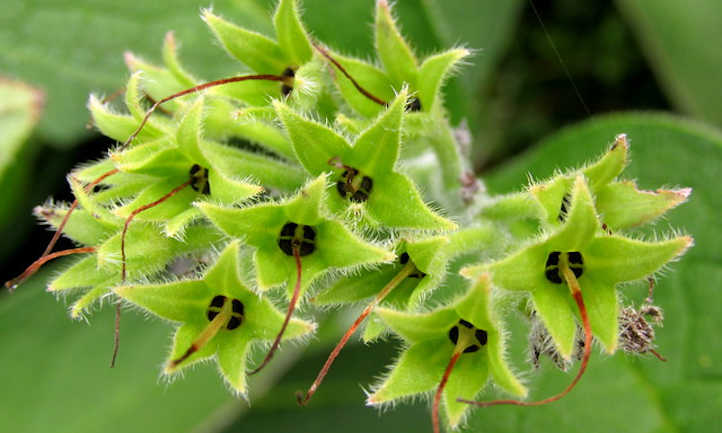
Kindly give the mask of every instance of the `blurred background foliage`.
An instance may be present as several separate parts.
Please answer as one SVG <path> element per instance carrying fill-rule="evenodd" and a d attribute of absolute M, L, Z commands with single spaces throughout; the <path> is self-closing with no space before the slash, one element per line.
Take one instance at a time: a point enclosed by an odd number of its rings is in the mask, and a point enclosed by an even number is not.
<path fill-rule="evenodd" d="M 658 332 L 658 344 L 670 362 L 596 354 L 581 386 L 561 402 L 538 408 L 500 407 L 474 411 L 468 431 L 509 432 L 710 432 L 722 425 L 722 305 L 718 292 L 722 284 L 722 241 L 720 179 L 722 168 L 722 80 L 718 79 L 722 64 L 722 1 L 618 0 L 614 2 L 534 1 L 542 26 L 531 3 L 520 0 L 398 0 L 395 9 L 405 34 L 422 53 L 461 43 L 477 50 L 471 64 L 447 87 L 447 100 L 454 123 L 466 121 L 474 136 L 474 165 L 492 192 L 501 193 L 521 188 L 529 173 L 540 179 L 558 168 L 577 165 L 601 152 L 619 131 L 630 134 L 634 159 L 628 173 L 646 189 L 664 184 L 694 187 L 692 199 L 642 236 L 680 227 L 696 237 L 697 244 L 659 283 L 656 300 L 666 311 L 666 327 Z M 346 350 L 309 408 L 298 408 L 292 393 L 309 385 L 350 316 L 329 312 L 313 346 L 284 348 L 282 357 L 251 386 L 253 407 L 230 397 L 211 368 L 199 368 L 174 384 L 159 383 L 158 372 L 168 346 L 168 325 L 133 314 L 124 317 L 120 363 L 114 371 L 106 368 L 112 343 L 112 318 L 109 310 L 93 317 L 95 327 L 69 320 L 62 306 L 42 290 L 51 267 L 11 296 L 0 292 L 0 408 L 0 432 L 159 431 L 187 432 L 430 431 L 427 402 L 402 405 L 381 414 L 365 405 L 361 386 L 369 384 L 397 354 L 396 340 L 368 347 L 357 345 Z M 88 93 L 113 94 L 129 77 L 122 60 L 125 49 L 157 63 L 164 32 L 174 29 L 185 62 L 197 76 L 213 79 L 241 72 L 212 40 L 197 12 L 209 2 L 191 1 L 120 2 L 107 0 L 6 0 L 0 18 L 0 228 L 0 281 L 16 275 L 41 252 L 50 235 L 31 218 L 31 207 L 51 196 L 63 200 L 71 199 L 64 177 L 78 162 L 101 157 L 111 143 L 85 127 L 89 117 L 85 109 Z M 346 53 L 366 57 L 372 54 L 372 0 L 304 0 L 304 19 L 315 36 Z M 214 10 L 239 24 L 269 33 L 272 0 L 215 0 Z M 537 398 L 561 389 L 570 377 L 545 364 L 540 374 L 526 374 Z M 515 338 L 509 354 L 520 372 L 527 373 L 524 338 Z M 626 297 L 641 303 L 646 288 L 636 285 L 623 288 Z M 526 323 L 509 323 L 512 333 L 524 336 Z M 579 99 L 563 67 L 573 79 L 584 102 Z M 655 110 L 667 113 L 641 113 L 637 110 Z"/>

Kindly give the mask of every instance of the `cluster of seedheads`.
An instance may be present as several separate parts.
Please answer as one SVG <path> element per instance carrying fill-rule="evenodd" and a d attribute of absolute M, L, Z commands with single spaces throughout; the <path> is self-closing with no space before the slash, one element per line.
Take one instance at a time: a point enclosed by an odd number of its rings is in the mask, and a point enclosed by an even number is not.
<path fill-rule="evenodd" d="M 562 284 L 564 280 L 560 268 L 559 263 L 562 252 L 558 251 L 549 252 L 545 266 L 545 275 L 547 280 L 555 284 Z M 568 252 L 563 254 L 565 254 L 568 261 L 568 265 L 576 278 L 579 278 L 583 273 L 583 259 L 580 252 Z"/>
<path fill-rule="evenodd" d="M 316 231 L 312 226 L 306 225 L 300 225 L 293 222 L 287 222 L 281 229 L 278 240 L 278 246 L 287 256 L 293 256 L 295 250 L 300 257 L 306 256 L 314 252 L 315 248 Z"/>
<path fill-rule="evenodd" d="M 581 366 L 576 376 L 566 389 L 556 395 L 540 401 L 499 400 L 482 402 L 458 399 L 458 401 L 483 407 L 502 404 L 533 406 L 545 404 L 559 399 L 571 391 L 585 371 L 591 351 L 592 333 L 577 279 L 584 273 L 584 260 L 579 251 L 553 251 L 548 254 L 543 272 L 548 281 L 555 284 L 566 284 L 577 304 L 582 321 L 581 334 L 585 337 L 577 339 L 574 357 L 581 360 Z M 278 346 L 298 302 L 301 284 L 301 258 L 316 252 L 316 229 L 311 226 L 288 221 L 280 228 L 277 243 L 280 250 L 286 255 L 294 258 L 297 272 L 297 279 L 283 324 L 264 360 L 248 374 L 255 374 L 267 365 Z M 646 304 L 638 311 L 630 307 L 623 309 L 620 319 L 621 346 L 625 351 L 636 353 L 652 353 L 663 359 L 653 348 L 654 326 L 662 323 L 661 309 Z M 406 278 L 422 279 L 427 275 L 417 268 L 406 251 L 399 255 L 400 270 L 364 309 L 333 350 L 309 390 L 298 395 L 299 404 L 305 404 L 317 390 L 335 359 L 349 339 L 378 304 Z M 240 300 L 217 295 L 210 300 L 206 313 L 207 326 L 182 356 L 171 361 L 170 366 L 174 368 L 187 359 L 221 330 L 233 331 L 243 325 L 245 315 L 244 306 Z M 448 330 L 448 338 L 455 348 L 437 389 L 433 402 L 432 419 L 435 432 L 439 430 L 438 409 L 442 392 L 455 365 L 461 355 L 478 352 L 489 342 L 487 330 L 477 328 L 467 320 L 461 319 Z M 121 146 L 121 150 L 129 146 L 146 124 L 153 112 L 166 102 L 213 87 L 243 81 L 260 80 L 280 82 L 280 94 L 286 98 L 293 91 L 296 69 L 288 66 L 280 75 L 261 74 L 232 77 L 197 85 L 154 102 L 136 129 Z M 162 203 L 188 186 L 200 194 L 210 195 L 209 169 L 194 163 L 189 171 L 189 179 L 155 201 L 134 209 L 124 222 L 121 239 L 121 282 L 126 280 L 125 240 L 128 227 L 135 216 Z M 341 197 L 355 203 L 362 203 L 368 200 L 374 188 L 373 179 L 357 168 L 344 164 L 338 156 L 327 162 L 341 172 L 335 182 L 336 190 Z M 533 365 L 538 366 L 541 355 L 549 356 L 556 365 L 566 370 L 568 362 L 560 355 L 541 321 L 532 312 L 532 330 L 530 334 L 530 348 Z M 70 215 L 78 204 L 77 199 L 71 206 L 43 255 L 20 276 L 5 284 L 13 288 L 33 273 L 44 263 L 53 258 L 71 254 L 95 252 L 95 247 L 78 248 L 50 254 Z M 314 44 L 315 48 L 350 80 L 357 90 L 370 100 L 382 106 L 388 106 L 387 102 L 369 92 L 337 61 L 321 46 Z M 567 192 L 562 198 L 558 220 L 564 222 L 571 204 L 571 196 Z M 420 99 L 414 95 L 406 102 L 405 111 L 416 112 L 423 110 Z M 115 168 L 87 185 L 86 191 L 90 191 L 108 177 L 118 172 Z M 120 303 L 116 309 L 116 334 L 112 365 L 117 354 Z M 652 325 L 645 319 L 651 317 Z"/>
<path fill-rule="evenodd" d="M 226 329 L 231 330 L 238 328 L 242 324 L 244 316 L 244 305 L 239 299 L 231 299 L 231 315 L 225 327 Z M 207 319 L 211 322 L 220 313 L 224 305 L 227 301 L 227 297 L 222 295 L 217 295 L 210 302 L 206 315 Z"/>
<path fill-rule="evenodd" d="M 348 198 L 351 202 L 360 203 L 367 201 L 373 188 L 373 182 L 372 178 L 361 173 L 358 169 L 344 164 L 337 156 L 329 160 L 328 163 L 338 169 L 343 170 L 339 178 L 336 182 L 336 188 L 340 196 L 344 199 Z"/>
<path fill-rule="evenodd" d="M 485 330 L 476 328 L 469 322 L 463 319 L 460 319 L 457 325 L 455 325 L 449 330 L 448 335 L 449 340 L 456 346 L 459 342 L 460 331 L 463 334 L 473 334 L 472 342 L 468 342 L 469 338 L 462 339 L 462 341 L 466 342 L 462 352 L 465 353 L 470 353 L 477 352 L 479 349 L 487 344 L 488 336 L 487 332 Z"/>

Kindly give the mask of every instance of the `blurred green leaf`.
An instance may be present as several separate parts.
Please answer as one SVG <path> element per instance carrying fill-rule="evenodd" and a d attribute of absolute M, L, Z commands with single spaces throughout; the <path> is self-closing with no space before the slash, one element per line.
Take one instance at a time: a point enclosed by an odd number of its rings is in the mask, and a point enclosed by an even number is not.
<path fill-rule="evenodd" d="M 16 208 L 18 198 L 22 192 L 21 186 L 27 173 L 27 163 L 25 159 L 31 152 L 24 146 L 33 128 L 39 119 L 43 106 L 44 97 L 43 93 L 21 82 L 0 78 L 0 188 L 3 192 L 3 199 L 0 203 L 0 227 L 4 227 L 11 215 L 6 215 Z"/>
<path fill-rule="evenodd" d="M 40 123 L 40 137 L 57 145 L 68 146 L 88 133 L 84 127 L 89 118 L 85 106 L 90 92 L 110 94 L 124 85 L 128 73 L 123 61 L 123 50 L 129 50 L 159 65 L 164 34 L 173 29 L 181 46 L 180 55 L 191 71 L 206 79 L 212 79 L 238 72 L 241 67 L 212 43 L 212 36 L 199 16 L 199 8 L 208 6 L 210 2 L 203 0 L 188 0 L 180 1 L 164 0 L 145 3 L 89 0 L 44 0 L 29 2 L 22 0 L 10 0 L 3 3 L 3 13 L 0 17 L 0 69 L 5 74 L 20 78 L 45 91 L 48 96 L 47 114 Z M 261 0 L 221 0 L 214 2 L 218 13 L 222 13 L 240 25 L 266 32 L 271 31 L 270 10 Z"/>
<path fill-rule="evenodd" d="M 0 418 L 0 431 L 21 433 L 46 431 L 61 432 L 190 432 L 210 428 L 216 424 L 223 424 L 249 408 L 247 402 L 232 397 L 214 367 L 202 364 L 186 373 L 184 379 L 168 384 L 158 378 L 172 337 L 172 327 L 167 323 L 145 320 L 136 313 L 126 311 L 121 320 L 121 346 L 117 366 L 113 369 L 108 368 L 113 342 L 113 308 L 106 308 L 93 316 L 92 325 L 68 319 L 65 309 L 43 289 L 52 271 L 48 270 L 29 281 L 10 296 L 5 291 L 0 298 L 0 340 L 3 346 L 0 356 L 2 384 L 4 392 L 0 393 L 0 404 L 3 414 Z M 256 399 L 268 390 L 278 377 L 298 356 L 299 350 L 291 348 L 282 352 L 262 376 L 251 380 L 251 400 Z"/>
<path fill-rule="evenodd" d="M 617 0 L 617 4 L 625 16 L 631 28 L 636 32 L 655 71 L 670 98 L 683 110 L 701 119 L 722 125 L 722 82 L 719 78 L 719 72 L 722 68 L 722 53 L 719 42 L 722 38 L 722 3 L 718 0 L 698 0 L 691 3 L 669 0 Z"/>

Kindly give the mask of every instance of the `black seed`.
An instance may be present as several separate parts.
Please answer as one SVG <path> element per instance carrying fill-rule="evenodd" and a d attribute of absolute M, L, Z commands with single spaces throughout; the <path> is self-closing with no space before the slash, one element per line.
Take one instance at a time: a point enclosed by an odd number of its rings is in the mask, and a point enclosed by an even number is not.
<path fill-rule="evenodd" d="M 457 343 L 459 334 L 459 330 L 457 326 L 453 326 L 449 331 L 448 336 L 451 341 L 455 344 Z"/>
<path fill-rule="evenodd" d="M 205 195 L 210 195 L 210 183 L 206 181 L 204 185 L 203 190 L 200 192 Z"/>
<path fill-rule="evenodd" d="M 278 244 L 280 249 L 287 255 L 292 256 L 293 254 L 293 248 L 291 239 L 279 239 Z"/>
<path fill-rule="evenodd" d="M 284 97 L 289 95 L 292 91 L 293 89 L 294 88 L 286 84 L 282 84 L 281 89 L 281 93 Z"/>
<path fill-rule="evenodd" d="M 360 189 L 364 190 L 366 193 L 370 193 L 373 187 L 373 181 L 370 177 L 366 176 L 365 175 L 362 179 L 360 186 Z"/>
<path fill-rule="evenodd" d="M 409 259 L 410 259 L 409 254 L 406 252 L 405 252 L 401 254 L 399 258 L 399 262 L 402 264 L 404 264 L 408 263 Z"/>
<path fill-rule="evenodd" d="M 226 326 L 227 330 L 232 330 L 239 327 L 240 326 L 242 322 L 242 318 L 240 317 L 232 316 L 229 320 Z"/>
<path fill-rule="evenodd" d="M 285 68 L 281 75 L 281 76 L 285 77 L 289 77 L 291 78 L 295 76 L 295 71 L 290 67 L 286 67 L 288 68 Z"/>
<path fill-rule="evenodd" d="M 583 271 L 583 268 L 571 267 L 571 269 L 576 278 L 578 278 L 582 275 Z"/>
<path fill-rule="evenodd" d="M 225 302 L 226 298 L 225 296 L 221 295 L 216 295 L 212 300 L 209 307 L 215 307 L 222 308 Z"/>
<path fill-rule="evenodd" d="M 406 111 L 417 112 L 422 110 L 421 102 L 417 97 L 412 97 L 408 102 L 406 106 Z"/>
<path fill-rule="evenodd" d="M 232 309 L 233 313 L 239 314 L 242 315 L 244 314 L 244 306 L 242 302 L 237 299 L 233 299 L 232 302 Z"/>
<path fill-rule="evenodd" d="M 559 274 L 558 268 L 554 268 L 556 269 L 548 269 L 545 271 L 545 275 L 548 280 L 553 283 L 557 284 L 561 284 L 562 280 Z"/>
<path fill-rule="evenodd" d="M 473 325 L 469 322 L 463 319 L 460 319 L 458 323 L 470 329 L 473 328 Z"/>
<path fill-rule="evenodd" d="M 569 193 L 566 193 L 563 197 L 560 209 L 560 213 L 558 216 L 558 220 L 562 222 L 565 221 L 566 215 L 568 209 L 571 205 L 571 197 Z"/>
<path fill-rule="evenodd" d="M 194 164 L 191 168 L 189 173 L 192 175 L 196 174 L 201 168 L 202 167 L 198 164 Z"/>
<path fill-rule="evenodd" d="M 582 256 L 580 252 L 568 252 L 567 255 L 568 255 L 569 263 L 572 264 L 583 265 L 583 260 Z"/>
<path fill-rule="evenodd" d="M 481 329 L 477 329 L 475 332 L 475 336 L 477 340 L 480 344 L 482 346 L 486 345 L 488 340 L 488 335 L 486 331 Z"/>
<path fill-rule="evenodd" d="M 282 237 L 293 237 L 295 236 L 295 232 L 298 225 L 295 223 L 290 222 L 285 224 L 282 228 L 280 235 Z"/>
<path fill-rule="evenodd" d="M 463 353 L 472 353 L 477 351 L 481 348 L 479 346 L 474 344 L 475 345 L 468 346 L 468 347 L 464 349 Z"/>
<path fill-rule="evenodd" d="M 304 224 L 303 229 L 303 236 L 305 240 L 311 241 L 315 240 L 316 234 L 315 230 L 310 226 Z"/>
<path fill-rule="evenodd" d="M 311 243 L 305 241 L 300 244 L 299 253 L 300 256 L 305 256 L 311 254 L 315 249 L 315 244 Z"/>
<path fill-rule="evenodd" d="M 217 311 L 207 310 L 207 317 L 209 321 L 211 321 L 220 313 Z"/>
<path fill-rule="evenodd" d="M 361 190 L 357 190 L 349 199 L 353 202 L 360 203 L 364 202 L 368 200 L 368 194 L 367 194 Z"/>
<path fill-rule="evenodd" d="M 345 181 L 341 180 L 339 180 L 336 184 L 337 191 L 338 191 L 341 196 L 341 197 L 346 198 L 347 191 L 346 190 L 346 185 Z"/>
<path fill-rule="evenodd" d="M 558 251 L 554 251 L 549 254 L 545 267 L 556 266 L 558 266 L 560 254 L 562 254 Z"/>

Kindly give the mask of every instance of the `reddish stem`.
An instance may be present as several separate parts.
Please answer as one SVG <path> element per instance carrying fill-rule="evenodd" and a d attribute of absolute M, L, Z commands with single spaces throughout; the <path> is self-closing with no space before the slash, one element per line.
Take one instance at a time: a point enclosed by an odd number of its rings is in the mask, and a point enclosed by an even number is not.
<path fill-rule="evenodd" d="M 300 292 L 302 271 L 299 247 L 293 246 L 293 254 L 296 262 L 297 276 L 296 282 L 283 324 L 272 345 L 261 364 L 256 368 L 248 373 L 248 375 L 253 375 L 259 372 L 269 363 L 278 347 L 292 316 L 293 312 L 294 312 L 299 298 Z"/>
<path fill-rule="evenodd" d="M 314 47 L 327 59 L 337 68 L 338 68 L 347 79 L 349 79 L 356 89 L 366 97 L 372 101 L 376 103 L 385 107 L 388 106 L 388 103 L 377 97 L 365 89 L 348 73 L 344 67 L 327 52 L 324 48 L 319 45 L 314 43 Z"/>
<path fill-rule="evenodd" d="M 457 398 L 458 402 L 470 404 L 481 407 L 486 407 L 498 405 L 539 406 L 559 400 L 568 394 L 577 384 L 586 370 L 591 353 L 592 339 L 592 335 L 591 328 L 586 308 L 583 299 L 582 294 L 577 285 L 576 289 L 571 287 L 572 293 L 578 307 L 582 320 L 585 337 L 585 343 L 583 356 L 580 367 L 573 381 L 561 392 L 543 400 L 532 402 L 527 402 L 516 400 L 497 400 L 486 402 L 481 402 L 468 400 L 461 398 Z"/>
<path fill-rule="evenodd" d="M 454 352 L 447 366 L 434 397 L 432 409 L 432 424 L 434 433 L 438 433 L 440 432 L 438 411 L 442 394 L 447 383 L 452 370 L 463 351 L 457 349 Z"/>
<path fill-rule="evenodd" d="M 121 237 L 121 256 L 122 260 L 121 271 L 121 282 L 125 282 L 126 278 L 126 264 L 125 241 L 127 231 L 130 223 L 134 218 L 135 216 L 144 211 L 154 207 L 160 204 L 173 196 L 183 189 L 191 184 L 192 180 L 191 179 L 178 186 L 157 200 L 148 204 L 142 206 L 132 211 L 131 213 L 125 221 Z"/>
<path fill-rule="evenodd" d="M 279 75 L 265 74 L 239 76 L 221 79 L 201 84 L 184 90 L 166 97 L 154 103 L 146 113 L 139 126 L 128 138 L 120 148 L 125 148 L 135 139 L 147 122 L 152 113 L 162 104 L 169 101 L 185 95 L 203 90 L 208 88 L 236 82 L 240 82 L 250 80 L 283 81 L 288 78 Z"/>
<path fill-rule="evenodd" d="M 41 256 L 42 257 L 50 253 L 50 252 L 54 247 L 62 233 L 62 232 L 68 221 L 70 216 L 79 203 L 77 199 L 75 199 L 70 206 L 45 250 Z M 110 176 L 119 172 L 119 169 L 113 169 L 103 174 L 94 180 L 85 187 L 85 192 L 88 193 L 97 185 Z"/>
<path fill-rule="evenodd" d="M 297 393 L 297 401 L 299 405 L 305 405 L 314 394 L 323 381 L 333 363 L 350 338 L 365 319 L 383 299 L 407 277 L 416 270 L 415 266 L 410 260 L 399 272 L 377 295 L 365 308 L 346 332 L 331 353 L 309 389 L 305 394 Z"/>
<path fill-rule="evenodd" d="M 189 180 L 178 186 L 157 200 L 133 210 L 125 221 L 121 236 L 121 256 L 122 260 L 121 269 L 121 283 L 126 282 L 126 264 L 125 241 L 126 236 L 129 225 L 135 216 L 144 211 L 154 207 L 160 204 L 173 196 L 183 189 L 191 184 L 192 180 Z M 118 300 L 115 310 L 115 320 L 114 341 L 113 354 L 111 360 L 110 367 L 114 368 L 119 348 L 119 330 L 121 311 L 121 304 Z"/>
<path fill-rule="evenodd" d="M 80 248 L 68 249 L 49 254 L 39 258 L 34 262 L 21 274 L 17 277 L 6 282 L 5 286 L 12 292 L 18 284 L 34 273 L 43 265 L 47 262 L 56 258 L 74 254 L 91 253 L 96 251 L 95 247 L 82 247 Z"/>

